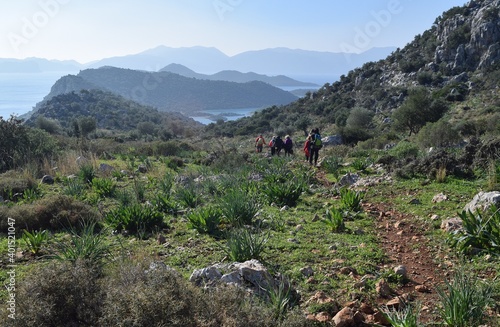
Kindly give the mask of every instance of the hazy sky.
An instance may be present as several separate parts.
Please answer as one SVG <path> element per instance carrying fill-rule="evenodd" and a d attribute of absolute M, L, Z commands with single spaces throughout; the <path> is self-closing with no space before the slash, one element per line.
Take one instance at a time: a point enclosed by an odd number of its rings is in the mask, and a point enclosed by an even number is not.
<path fill-rule="evenodd" d="M 205 46 L 217 48 L 229 56 L 246 51 L 278 47 L 309 50 L 339 52 L 362 52 L 374 47 L 390 46 L 403 47 L 417 35 L 431 27 L 436 18 L 449 8 L 466 4 L 465 0 L 233 0 L 28 0 L 0 0 L 0 58 L 17 58 L 36 57 L 61 60 L 72 59 L 84 63 L 108 57 L 137 53 L 161 45 L 173 47 Z"/>

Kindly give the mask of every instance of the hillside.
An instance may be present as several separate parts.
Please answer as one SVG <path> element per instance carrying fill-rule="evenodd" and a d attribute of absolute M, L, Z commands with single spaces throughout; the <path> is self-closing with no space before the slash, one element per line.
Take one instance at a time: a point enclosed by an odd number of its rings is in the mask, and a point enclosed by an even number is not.
<path fill-rule="evenodd" d="M 273 76 L 269 76 L 252 72 L 244 73 L 233 70 L 224 70 L 211 75 L 198 73 L 180 64 L 171 64 L 159 70 L 162 72 L 169 72 L 181 75 L 182 76 L 200 79 L 229 81 L 231 82 L 244 83 L 254 81 L 261 81 L 277 87 L 282 87 L 286 86 L 293 87 L 295 86 L 304 88 L 309 87 L 316 89 L 317 85 L 313 83 L 303 82 L 293 79 L 283 75 Z"/>
<path fill-rule="evenodd" d="M 289 105 L 267 109 L 251 117 L 225 125 L 225 131 L 248 131 L 259 129 L 270 131 L 291 126 L 316 125 L 330 133 L 340 133 L 351 143 L 376 138 L 393 131 L 401 121 L 395 113 L 401 108 L 400 115 L 412 104 L 408 100 L 416 89 L 424 90 L 430 103 L 448 108 L 437 117 L 422 122 L 418 128 L 422 127 L 427 122 L 434 122 L 442 117 L 446 121 L 464 137 L 474 134 L 498 131 L 498 122 L 500 117 L 497 84 L 499 79 L 500 39 L 499 0 L 486 0 L 484 1 L 471 1 L 465 6 L 452 8 L 436 19 L 435 24 L 404 47 L 395 51 L 385 59 L 366 63 L 342 76 L 338 82 L 325 85 L 317 91 Z M 369 124 L 358 126 L 352 122 L 360 116 L 360 112 L 367 116 L 371 115 Z M 351 115 L 354 109 L 358 117 Z"/>
<path fill-rule="evenodd" d="M 98 89 L 111 92 L 145 105 L 152 106 L 161 111 L 174 111 L 187 113 L 209 109 L 259 108 L 271 105 L 280 105 L 290 103 L 298 98 L 294 95 L 265 83 L 256 81 L 244 83 L 202 80 L 190 78 L 167 72 L 149 72 L 109 67 L 105 67 L 98 69 L 85 69 L 75 76 L 70 75 L 63 77 L 56 82 L 47 96 L 43 99 L 42 104 L 55 96 L 73 91 L 77 92 L 83 89 Z"/>
<path fill-rule="evenodd" d="M 47 101 L 38 108 L 26 122 L 27 126 L 35 126 L 40 116 L 57 122 L 62 128 L 67 130 L 71 129 L 74 122 L 83 117 L 89 117 L 95 120 L 97 128 L 122 132 L 132 131 L 138 128 L 141 124 L 149 123 L 150 132 L 147 134 L 154 135 L 161 129 L 177 125 L 187 129 L 194 130 L 201 128 L 202 125 L 190 118 L 186 117 L 179 113 L 170 113 L 160 112 L 156 109 L 142 105 L 109 92 L 97 90 L 82 90 L 79 92 L 67 92 L 56 96 Z M 169 134 L 176 134 L 169 130 Z"/>

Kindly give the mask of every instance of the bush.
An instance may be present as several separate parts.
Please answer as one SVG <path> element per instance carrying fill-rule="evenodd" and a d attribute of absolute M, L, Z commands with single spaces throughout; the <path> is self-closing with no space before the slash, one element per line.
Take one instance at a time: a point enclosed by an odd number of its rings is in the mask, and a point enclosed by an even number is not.
<path fill-rule="evenodd" d="M 259 206 L 255 198 L 249 197 L 246 193 L 232 189 L 226 195 L 221 198 L 220 197 L 219 206 L 222 213 L 229 223 L 235 226 L 252 225 L 252 220 L 259 209 Z"/>
<path fill-rule="evenodd" d="M 22 237 L 23 242 L 25 243 L 28 249 L 33 255 L 37 255 L 40 253 L 42 246 L 48 239 L 48 234 L 46 230 L 40 231 L 33 231 L 32 233 L 26 230 L 24 230 Z"/>
<path fill-rule="evenodd" d="M 224 250 L 232 261 L 238 262 L 242 262 L 253 259 L 260 259 L 263 252 L 268 239 L 268 235 L 258 233 L 253 235 L 248 229 L 237 229 L 230 232 L 227 238 L 227 242 L 226 246 Z"/>
<path fill-rule="evenodd" d="M 0 195 L 4 200 L 8 200 L 13 201 L 18 199 L 13 196 L 16 194 L 24 194 L 25 190 L 36 189 L 38 184 L 31 178 L 26 178 L 18 175 L 19 173 L 15 171 L 11 171 L 0 175 Z"/>
<path fill-rule="evenodd" d="M 69 244 L 64 241 L 60 241 L 56 243 L 56 247 L 59 252 L 53 256 L 62 261 L 69 261 L 74 263 L 78 262 L 82 262 L 86 264 L 94 265 L 99 263 L 110 256 L 109 246 L 105 242 L 105 234 L 97 231 L 99 227 L 94 223 L 87 224 L 83 224 L 80 232 L 73 228 L 70 231 L 70 242 Z"/>
<path fill-rule="evenodd" d="M 188 223 L 188 227 L 191 228 L 196 229 L 198 232 L 207 234 L 214 235 L 218 232 L 218 228 L 222 215 L 221 211 L 217 208 L 211 206 L 207 207 L 200 208 L 192 212 L 187 215 Z"/>
<path fill-rule="evenodd" d="M 4 319 L 4 326 L 67 326 L 71 327 L 88 326 L 95 326 L 101 312 L 104 295 L 99 283 L 100 269 L 80 263 L 72 264 L 65 262 L 53 261 L 32 270 L 20 280 L 16 286 L 16 319 Z"/>
<path fill-rule="evenodd" d="M 268 199 L 269 203 L 275 203 L 281 206 L 287 205 L 291 207 L 295 206 L 302 193 L 306 188 L 305 184 L 300 180 L 296 178 L 293 178 L 283 183 L 267 183 L 262 187 L 262 192 Z"/>
<path fill-rule="evenodd" d="M 63 195 L 54 195 L 56 196 L 45 197 L 30 204 L 26 204 L 9 207 L 0 206 L 0 228 L 5 231 L 7 224 L 7 216 L 16 219 L 16 225 L 21 229 L 25 229 L 30 231 L 47 229 L 53 231 L 62 230 L 70 228 L 78 228 L 83 224 L 93 222 L 97 222 L 101 220 L 100 214 L 93 208 L 73 198 Z"/>
<path fill-rule="evenodd" d="M 345 229 L 344 216 L 342 211 L 338 209 L 334 208 L 333 208 L 329 210 L 327 209 L 326 211 L 325 218 L 322 219 L 322 222 L 326 224 L 330 228 L 332 232 L 340 232 L 344 230 Z"/>
<path fill-rule="evenodd" d="M 398 159 L 412 158 L 416 158 L 419 154 L 419 150 L 418 146 L 412 143 L 405 141 L 401 141 L 403 142 L 399 142 L 396 146 L 389 150 L 389 155 L 391 155 Z"/>
<path fill-rule="evenodd" d="M 462 221 L 463 228 L 450 235 L 450 243 L 452 247 L 457 248 L 460 252 L 468 254 L 478 251 L 484 251 L 496 254 L 500 254 L 500 210 L 493 206 L 491 206 L 489 212 L 482 212 L 478 209 L 475 213 L 464 211 L 458 214 Z"/>
<path fill-rule="evenodd" d="M 92 187 L 96 193 L 100 198 L 111 197 L 115 196 L 116 188 L 116 184 L 113 180 L 106 178 L 93 178 L 92 181 Z"/>
<path fill-rule="evenodd" d="M 491 286 L 478 280 L 476 277 L 469 276 L 459 269 L 455 274 L 451 282 L 447 281 L 444 288 L 438 288 L 438 294 L 440 298 L 442 306 L 439 310 L 441 317 L 447 326 L 461 327 L 480 326 L 485 320 L 485 315 L 486 307 L 492 303 L 492 290 Z"/>
<path fill-rule="evenodd" d="M 114 229 L 118 231 L 125 230 L 132 233 L 152 232 L 156 228 L 163 227 L 163 215 L 151 206 L 144 206 L 140 204 L 134 204 L 130 206 L 117 208 L 108 213 L 106 217 L 106 222 Z"/>
<path fill-rule="evenodd" d="M 359 192 L 353 190 L 346 187 L 344 187 L 340 189 L 341 204 L 341 208 L 345 210 L 356 212 L 358 212 L 362 211 L 362 208 L 361 203 L 364 196 L 364 193 Z"/>

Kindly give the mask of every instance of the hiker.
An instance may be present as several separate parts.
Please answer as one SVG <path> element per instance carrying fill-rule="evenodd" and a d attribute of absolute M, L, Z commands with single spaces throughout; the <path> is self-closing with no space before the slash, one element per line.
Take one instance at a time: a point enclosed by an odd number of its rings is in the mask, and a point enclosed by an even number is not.
<path fill-rule="evenodd" d="M 306 139 L 306 140 L 304 144 L 303 150 L 305 154 L 306 159 L 307 163 L 309 161 L 311 144 L 312 135 L 310 134 L 309 134 Z"/>
<path fill-rule="evenodd" d="M 280 136 L 278 135 L 275 140 L 276 154 L 279 156 L 282 149 L 283 149 L 284 145 L 284 143 Z"/>
<path fill-rule="evenodd" d="M 262 134 L 258 136 L 255 141 L 256 151 L 256 152 L 261 153 L 263 149 L 264 144 L 266 144 L 266 143 L 262 135 Z"/>
<path fill-rule="evenodd" d="M 293 142 L 289 135 L 286 135 L 285 138 L 284 147 L 283 147 L 285 152 L 285 156 L 289 156 L 293 155 Z"/>
<path fill-rule="evenodd" d="M 276 139 L 276 136 L 273 136 L 269 143 L 269 145 L 268 145 L 271 150 L 271 155 L 274 155 L 276 152 L 276 147 L 275 143 Z"/>
<path fill-rule="evenodd" d="M 311 145 L 310 150 L 309 163 L 312 165 L 314 159 L 314 164 L 317 165 L 317 163 L 319 155 L 319 151 L 322 147 L 322 142 L 320 133 L 318 128 L 311 130 Z"/>

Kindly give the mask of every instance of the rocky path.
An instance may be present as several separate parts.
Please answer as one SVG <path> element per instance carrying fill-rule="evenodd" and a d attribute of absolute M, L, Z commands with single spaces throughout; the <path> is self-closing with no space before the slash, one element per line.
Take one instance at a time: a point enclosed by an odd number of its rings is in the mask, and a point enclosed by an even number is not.
<path fill-rule="evenodd" d="M 366 203 L 364 207 L 365 211 L 376 219 L 377 234 L 382 246 L 390 261 L 390 267 L 405 266 L 409 282 L 395 290 L 397 294 L 405 298 L 409 295 L 415 301 L 419 301 L 422 306 L 420 317 L 423 322 L 435 320 L 437 304 L 439 300 L 436 289 L 444 280 L 449 273 L 448 265 L 452 265 L 445 258 L 441 258 L 428 239 L 426 228 L 416 221 L 413 217 L 399 213 L 391 209 L 388 203 Z M 379 304 L 388 304 L 391 298 L 379 298 Z"/>

